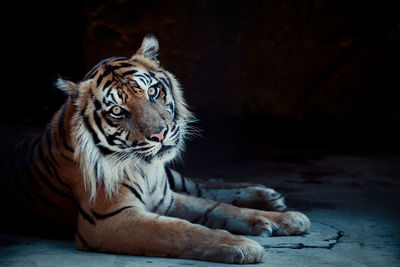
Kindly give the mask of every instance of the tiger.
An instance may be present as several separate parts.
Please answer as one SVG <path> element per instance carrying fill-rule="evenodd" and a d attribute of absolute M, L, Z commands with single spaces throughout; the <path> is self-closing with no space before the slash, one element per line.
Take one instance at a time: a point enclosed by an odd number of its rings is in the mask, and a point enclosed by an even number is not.
<path fill-rule="evenodd" d="M 242 264 L 261 262 L 264 256 L 264 247 L 244 235 L 265 236 L 303 235 L 309 232 L 310 220 L 305 214 L 295 211 L 286 211 L 284 197 L 273 189 L 260 184 L 242 183 L 221 183 L 186 177 L 170 167 L 174 161 L 179 160 L 185 148 L 185 141 L 193 132 L 193 124 L 196 120 L 184 98 L 182 87 L 173 74 L 161 67 L 159 59 L 159 42 L 154 34 L 147 34 L 133 57 L 112 57 L 101 61 L 95 66 L 77 83 L 59 77 L 55 84 L 66 96 L 66 100 L 47 125 L 42 134 L 21 141 L 13 150 L 13 177 L 10 182 L 18 189 L 18 194 L 12 195 L 18 199 L 18 206 L 32 212 L 29 216 L 24 212 L 21 219 L 27 224 L 36 218 L 47 218 L 57 226 L 65 226 L 73 228 L 77 250 L 145 256 L 170 257 Z"/>

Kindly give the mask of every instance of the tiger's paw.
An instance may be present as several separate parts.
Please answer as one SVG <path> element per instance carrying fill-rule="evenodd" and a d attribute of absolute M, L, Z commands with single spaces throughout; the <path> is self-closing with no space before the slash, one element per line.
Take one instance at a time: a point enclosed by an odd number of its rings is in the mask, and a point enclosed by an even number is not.
<path fill-rule="evenodd" d="M 270 220 L 266 218 L 261 216 L 257 216 L 256 218 L 252 219 L 250 224 L 252 228 L 250 234 L 258 236 L 267 237 L 269 237 L 273 235 L 278 227 L 277 224 Z"/>
<path fill-rule="evenodd" d="M 305 215 L 299 212 L 291 211 L 286 212 L 282 213 L 282 215 L 278 217 L 277 221 L 275 223 L 277 224 L 277 228 L 274 233 L 276 235 L 281 235 L 285 236 L 290 235 L 302 235 L 308 233 L 311 225 L 309 218 Z"/>
<path fill-rule="evenodd" d="M 223 261 L 224 262 L 240 264 L 244 264 L 257 263 L 261 261 L 264 255 L 264 249 L 261 245 L 254 241 L 246 238 L 240 237 L 234 244 L 230 245 L 222 245 L 221 247 L 226 257 Z"/>
<path fill-rule="evenodd" d="M 251 215 L 247 223 L 250 227 L 248 232 L 243 234 L 245 234 L 268 237 L 274 235 L 281 236 L 298 235 L 302 235 L 308 233 L 310 226 L 310 221 L 308 217 L 301 213 L 292 211 L 286 212 L 262 212 L 257 211 Z"/>
<path fill-rule="evenodd" d="M 205 247 L 202 247 L 197 250 L 196 251 L 201 253 L 200 257 L 196 256 L 193 258 L 197 258 L 212 261 L 241 264 L 257 263 L 261 261 L 264 255 L 264 248 L 259 244 L 257 242 L 244 237 L 231 234 L 225 231 L 218 230 L 214 230 L 208 237 L 212 237 L 212 242 L 211 240 L 207 242 Z"/>
<path fill-rule="evenodd" d="M 253 186 L 246 188 L 238 194 L 238 197 L 233 204 L 237 206 L 250 208 L 262 210 L 275 211 L 282 211 L 286 209 L 285 201 L 283 196 L 278 192 L 271 188 L 267 188 L 261 185 Z"/>

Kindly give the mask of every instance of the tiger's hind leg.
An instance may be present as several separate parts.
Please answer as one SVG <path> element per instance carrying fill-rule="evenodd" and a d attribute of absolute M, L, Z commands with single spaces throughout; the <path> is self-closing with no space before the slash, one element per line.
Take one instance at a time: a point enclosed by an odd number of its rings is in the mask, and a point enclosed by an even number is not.
<path fill-rule="evenodd" d="M 208 199 L 220 202 L 231 204 L 235 206 L 242 207 L 264 210 L 275 211 L 282 211 L 286 209 L 284 198 L 281 194 L 272 189 L 259 184 L 241 183 L 219 183 L 185 177 L 176 171 L 166 168 L 166 172 L 168 177 L 171 188 L 176 192 L 184 193 L 189 195 Z"/>

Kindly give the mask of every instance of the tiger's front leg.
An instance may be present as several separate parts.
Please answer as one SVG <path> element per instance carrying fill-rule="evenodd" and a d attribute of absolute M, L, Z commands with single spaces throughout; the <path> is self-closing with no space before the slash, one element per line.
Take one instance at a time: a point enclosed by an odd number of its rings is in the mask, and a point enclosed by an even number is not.
<path fill-rule="evenodd" d="M 282 211 L 286 209 L 284 198 L 280 193 L 271 188 L 268 188 L 263 185 L 246 183 L 225 183 L 223 182 L 219 183 L 207 181 L 205 180 L 186 177 L 176 171 L 167 168 L 166 171 L 171 187 L 174 191 L 184 193 L 193 196 L 209 199 L 220 202 L 231 204 L 235 206 L 272 211 Z"/>
<path fill-rule="evenodd" d="M 180 219 L 159 215 L 166 212 L 166 208 L 160 208 L 158 214 L 147 211 L 142 201 L 132 195 L 126 187 L 121 187 L 119 195 L 111 200 L 97 197 L 95 202 L 85 201 L 81 203 L 77 225 L 76 242 L 78 249 L 84 250 L 124 254 L 152 256 L 174 257 L 233 263 L 255 263 L 261 261 L 265 250 L 256 242 L 246 238 L 233 235 L 225 231 L 212 229 Z M 175 202 L 171 196 L 171 202 Z"/>
<path fill-rule="evenodd" d="M 228 204 L 206 199 L 198 198 L 177 193 L 174 193 L 174 205 L 171 209 L 168 215 L 185 219 L 195 223 L 201 224 L 214 229 L 225 229 L 233 233 L 248 235 L 259 235 L 263 236 L 280 235 L 301 235 L 307 233 L 310 227 L 310 220 L 302 213 L 292 211 L 286 212 L 270 212 L 232 206 Z"/>

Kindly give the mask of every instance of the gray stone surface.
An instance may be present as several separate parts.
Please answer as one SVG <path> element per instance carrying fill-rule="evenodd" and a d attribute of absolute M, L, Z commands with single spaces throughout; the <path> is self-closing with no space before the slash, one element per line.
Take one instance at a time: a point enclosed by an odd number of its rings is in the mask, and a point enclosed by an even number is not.
<path fill-rule="evenodd" d="M 30 238 L 7 235 L 2 235 L 2 241 L 3 245 L 8 245 L 1 248 L 0 261 L 2 266 L 88 266 L 174 266 L 224 266 L 224 264 L 200 261 L 165 258 L 142 257 L 85 252 L 76 250 L 73 241 L 50 240 L 35 238 Z M 313 229 L 311 233 L 304 236 L 263 238 L 261 237 L 248 237 L 259 242 L 266 250 L 265 256 L 260 266 L 295 266 L 299 265 L 318 266 L 325 264 L 352 266 L 363 266 L 355 260 L 342 255 L 332 252 L 331 248 L 337 245 L 342 235 L 338 230 L 320 223 L 313 222 Z"/>
<path fill-rule="evenodd" d="M 205 162 L 209 168 L 193 167 L 194 158 L 190 160 L 184 173 L 203 177 L 214 177 L 231 181 L 250 181 L 265 184 L 276 189 L 285 195 L 290 210 L 301 210 L 312 219 L 311 233 L 305 236 L 263 238 L 259 237 L 250 237 L 264 246 L 266 252 L 262 263 L 256 266 L 400 266 L 400 229 L 399 225 L 400 209 L 400 156 L 391 154 L 336 155 L 319 153 L 319 157 L 309 157 L 310 151 L 279 151 L 280 155 L 288 155 L 295 158 L 297 154 L 302 161 L 274 161 L 242 158 L 238 161 L 231 157 L 223 157 L 213 153 Z M 162 258 L 141 257 L 76 251 L 73 241 L 40 239 L 2 234 L 0 238 L 0 266 L 227 266 L 224 264 L 202 261 Z"/>
<path fill-rule="evenodd" d="M 200 261 L 142 257 L 84 252 L 76 250 L 73 241 L 48 240 L 37 238 L 27 238 L 9 235 L 2 235 L 2 242 L 5 246 L 1 249 L 1 259 L 2 266 L 73 266 L 77 265 L 92 266 L 113 266 L 117 265 L 128 266 L 180 266 L 184 265 L 199 266 L 220 266 L 225 264 L 220 264 Z M 333 228 L 313 221 L 313 231 L 309 234 L 304 236 L 261 238 L 263 237 L 248 237 L 258 242 L 267 250 L 263 262 L 270 264 L 285 266 L 297 264 L 299 259 L 307 260 L 308 258 L 312 258 L 319 263 L 321 260 L 332 263 L 349 260 L 345 257 L 331 257 L 325 250 L 331 248 L 337 244 L 341 236 L 340 232 Z M 285 255 L 284 259 L 279 255 Z"/>

